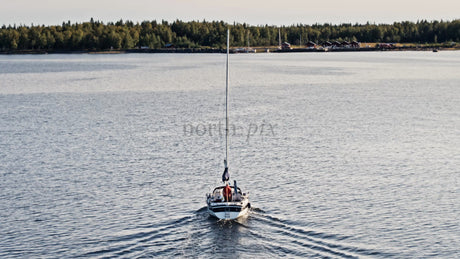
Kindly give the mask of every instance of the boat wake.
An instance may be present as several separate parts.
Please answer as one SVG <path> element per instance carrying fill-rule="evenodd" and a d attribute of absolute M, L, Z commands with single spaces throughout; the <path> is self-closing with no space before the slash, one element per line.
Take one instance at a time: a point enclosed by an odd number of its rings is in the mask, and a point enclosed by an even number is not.
<path fill-rule="evenodd" d="M 238 257 L 265 257 L 269 255 L 276 257 L 286 256 L 290 257 L 349 258 L 384 257 L 391 257 L 396 255 L 372 249 L 360 244 L 355 244 L 351 242 L 352 237 L 344 235 L 327 233 L 311 229 L 299 223 L 280 219 L 265 212 L 261 209 L 253 207 L 247 217 L 243 217 L 229 221 L 219 220 L 207 214 L 207 207 L 203 207 L 184 216 L 166 220 L 155 224 L 140 225 L 133 229 L 122 231 L 105 240 L 100 240 L 94 248 L 79 256 L 102 257 L 184 257 L 192 256 L 207 257 L 225 256 Z"/>
<path fill-rule="evenodd" d="M 144 225 L 139 226 L 134 229 L 127 229 L 114 234 L 114 235 L 103 240 L 98 241 L 96 246 L 80 256 L 85 257 L 91 257 L 95 258 L 99 257 L 103 258 L 124 256 L 130 257 L 145 256 L 151 254 L 169 254 L 175 250 L 174 244 L 182 242 L 186 239 L 184 236 L 184 229 L 194 220 L 194 216 L 185 216 L 166 221 L 159 224 Z"/>
<path fill-rule="evenodd" d="M 261 223 L 264 227 L 261 232 L 253 232 L 254 236 L 269 244 L 267 248 L 273 253 L 280 256 L 314 257 L 325 258 L 335 257 L 344 258 L 389 257 L 395 256 L 394 254 L 378 251 L 368 248 L 361 244 L 354 244 L 348 241 L 353 238 L 345 235 L 325 233 L 320 231 L 309 229 L 301 224 L 287 220 L 283 220 L 267 214 L 258 212 L 253 212 L 250 219 Z"/>

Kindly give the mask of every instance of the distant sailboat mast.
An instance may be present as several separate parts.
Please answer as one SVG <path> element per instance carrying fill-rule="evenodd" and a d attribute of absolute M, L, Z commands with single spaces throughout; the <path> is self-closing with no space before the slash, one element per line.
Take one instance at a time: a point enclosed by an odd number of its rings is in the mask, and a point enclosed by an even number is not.
<path fill-rule="evenodd" d="M 281 36 L 280 27 L 279 30 L 279 48 L 281 48 Z"/>
<path fill-rule="evenodd" d="M 248 29 L 247 35 L 247 39 L 248 51 L 250 48 L 249 35 L 249 34 L 250 33 Z"/>

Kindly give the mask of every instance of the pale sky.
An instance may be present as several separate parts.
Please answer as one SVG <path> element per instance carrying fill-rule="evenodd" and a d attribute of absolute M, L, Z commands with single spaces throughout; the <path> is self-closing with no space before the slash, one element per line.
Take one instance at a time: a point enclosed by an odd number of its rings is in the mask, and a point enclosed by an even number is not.
<path fill-rule="evenodd" d="M 416 21 L 420 19 L 433 20 L 452 20 L 460 18 L 460 0 L 438 0 L 434 1 L 418 0 L 320 0 L 313 1 L 305 0 L 279 0 L 273 1 L 251 0 L 235 0 L 231 1 L 215 0 L 134 0 L 127 1 L 115 0 L 0 0 L 0 25 L 17 24 L 36 24 L 55 25 L 60 24 L 64 21 L 79 22 L 89 21 L 91 17 L 104 22 L 123 20 L 130 20 L 134 22 L 141 22 L 145 20 L 166 20 L 171 22 L 177 19 L 184 21 L 198 20 L 234 22 L 245 23 L 252 25 L 280 25 L 326 23 L 338 24 L 343 23 L 364 23 L 368 21 L 372 23 L 391 23 L 395 21 Z"/>

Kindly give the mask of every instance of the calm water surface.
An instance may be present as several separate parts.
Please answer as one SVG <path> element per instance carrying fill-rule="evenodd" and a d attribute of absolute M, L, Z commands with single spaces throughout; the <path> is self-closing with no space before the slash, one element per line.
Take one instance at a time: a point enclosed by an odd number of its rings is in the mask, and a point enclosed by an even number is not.
<path fill-rule="evenodd" d="M 460 257 L 460 52 L 378 52 L 372 53 L 319 53 L 231 55 L 231 134 L 230 173 L 241 188 L 250 193 L 253 210 L 247 218 L 225 224 L 207 216 L 204 195 L 218 184 L 223 169 L 224 143 L 220 126 L 223 122 L 225 93 L 225 56 L 221 54 L 83 55 L 0 56 L 0 258 L 139 257 L 210 257 L 277 258 L 282 256 L 316 258 Z"/>

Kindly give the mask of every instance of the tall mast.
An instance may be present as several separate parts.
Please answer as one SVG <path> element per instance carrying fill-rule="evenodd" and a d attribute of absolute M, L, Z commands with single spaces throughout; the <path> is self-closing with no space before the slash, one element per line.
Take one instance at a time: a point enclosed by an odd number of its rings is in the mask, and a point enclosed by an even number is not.
<path fill-rule="evenodd" d="M 228 168 L 229 138 L 229 126 L 228 111 L 228 107 L 229 87 L 229 53 L 230 37 L 230 33 L 228 28 L 227 33 L 227 47 L 226 68 L 226 94 L 225 109 L 226 125 L 225 129 L 226 139 L 225 147 L 226 147 L 225 154 L 225 158 L 224 165 L 225 163 L 225 168 Z"/>

